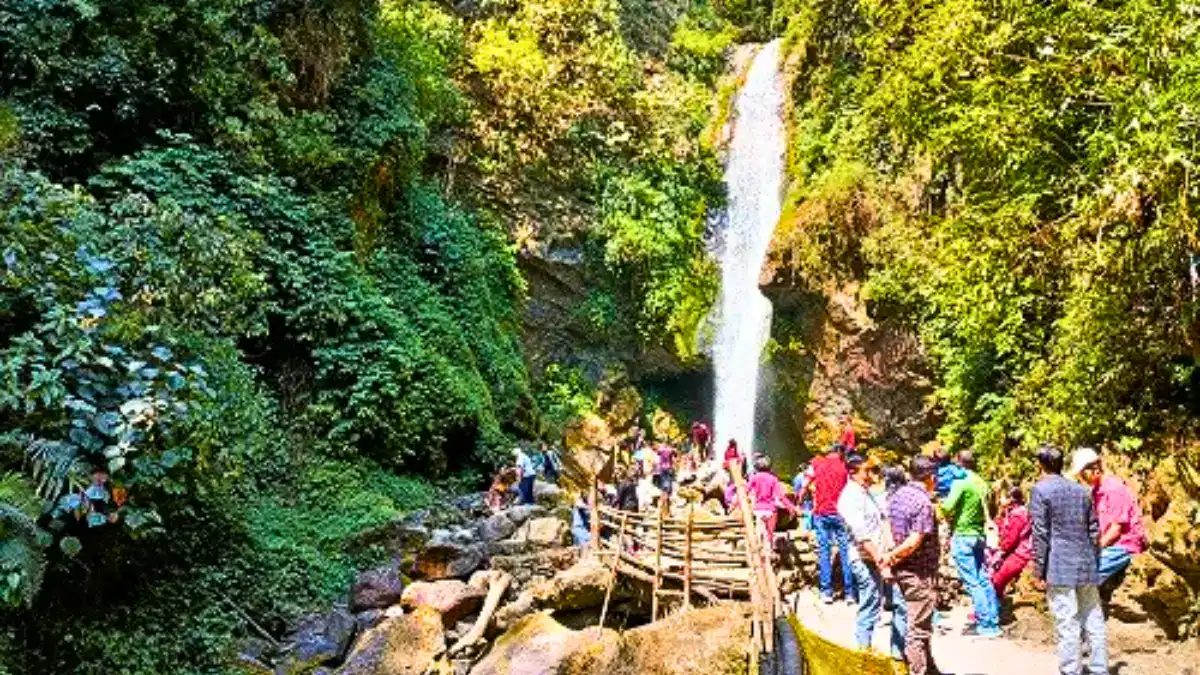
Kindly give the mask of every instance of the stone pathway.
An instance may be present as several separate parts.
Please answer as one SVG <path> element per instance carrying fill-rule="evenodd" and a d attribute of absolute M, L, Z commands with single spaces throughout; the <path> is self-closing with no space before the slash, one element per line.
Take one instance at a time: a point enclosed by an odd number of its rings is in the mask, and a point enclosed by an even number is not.
<path fill-rule="evenodd" d="M 961 635 L 969 609 L 960 605 L 943 617 L 943 623 L 934 637 L 933 646 L 935 660 L 944 673 L 956 675 L 1010 675 L 1016 673 L 1027 675 L 1052 674 L 1057 672 L 1057 658 L 1046 645 L 1007 638 L 995 639 L 980 639 Z M 828 606 L 821 603 L 815 591 L 805 589 L 794 596 L 794 606 L 802 623 L 833 641 L 849 646 L 854 646 L 854 623 L 856 608 L 840 601 Z M 1186 673 L 1188 670 L 1163 670 L 1161 661 L 1151 669 L 1145 658 L 1139 658 L 1136 663 L 1117 654 L 1113 659 L 1114 673 L 1133 675 L 1143 673 Z M 875 649 L 888 653 L 890 615 L 886 613 L 875 633 Z"/>

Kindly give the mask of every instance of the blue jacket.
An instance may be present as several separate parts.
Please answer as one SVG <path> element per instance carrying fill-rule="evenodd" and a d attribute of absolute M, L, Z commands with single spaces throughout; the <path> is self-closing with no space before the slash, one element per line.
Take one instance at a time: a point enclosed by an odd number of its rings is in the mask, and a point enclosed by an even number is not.
<path fill-rule="evenodd" d="M 944 499 L 948 496 L 954 481 L 966 477 L 966 471 L 961 467 L 951 462 L 947 462 L 937 468 L 935 477 L 936 491 L 939 499 Z"/>

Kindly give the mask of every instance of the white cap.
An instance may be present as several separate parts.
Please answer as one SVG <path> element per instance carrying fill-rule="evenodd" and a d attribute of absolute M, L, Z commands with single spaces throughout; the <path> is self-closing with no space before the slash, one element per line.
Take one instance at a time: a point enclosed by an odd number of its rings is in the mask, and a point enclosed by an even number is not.
<path fill-rule="evenodd" d="M 1077 475 L 1090 465 L 1100 460 L 1100 457 L 1094 448 L 1087 447 L 1076 449 L 1072 456 L 1072 460 L 1068 475 L 1073 477 Z"/>

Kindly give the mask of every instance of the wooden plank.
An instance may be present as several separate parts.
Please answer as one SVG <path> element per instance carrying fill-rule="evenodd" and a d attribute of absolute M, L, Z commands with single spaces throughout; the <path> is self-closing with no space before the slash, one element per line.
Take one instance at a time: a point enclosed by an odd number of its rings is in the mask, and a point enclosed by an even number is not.
<path fill-rule="evenodd" d="M 655 550 L 655 576 L 653 588 L 652 605 L 652 622 L 656 622 L 658 617 L 659 597 L 659 592 L 661 587 L 662 577 L 663 515 L 668 507 L 667 498 L 664 494 L 660 501 L 659 514 L 657 526 L 657 540 Z"/>

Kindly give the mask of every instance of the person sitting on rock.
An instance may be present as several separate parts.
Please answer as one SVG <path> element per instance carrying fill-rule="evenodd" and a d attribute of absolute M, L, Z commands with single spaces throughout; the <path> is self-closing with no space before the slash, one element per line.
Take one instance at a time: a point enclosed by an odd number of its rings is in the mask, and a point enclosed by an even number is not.
<path fill-rule="evenodd" d="M 1145 550 L 1147 542 L 1141 510 L 1133 491 L 1120 477 L 1104 472 L 1102 459 L 1094 449 L 1085 447 L 1076 450 L 1072 457 L 1071 474 L 1084 484 L 1090 487 L 1100 529 L 1100 547 L 1099 570 L 1101 598 L 1107 603 L 1115 590 L 1121 583 L 1134 555 L 1140 554 Z"/>
<path fill-rule="evenodd" d="M 1031 515 L 1027 507 L 1024 492 L 1018 485 L 1002 493 L 1000 497 L 1000 513 L 997 519 L 999 538 L 996 562 L 990 579 L 997 598 L 1002 604 L 1006 591 L 1011 583 L 1017 580 L 1032 560 L 1033 552 Z"/>

